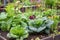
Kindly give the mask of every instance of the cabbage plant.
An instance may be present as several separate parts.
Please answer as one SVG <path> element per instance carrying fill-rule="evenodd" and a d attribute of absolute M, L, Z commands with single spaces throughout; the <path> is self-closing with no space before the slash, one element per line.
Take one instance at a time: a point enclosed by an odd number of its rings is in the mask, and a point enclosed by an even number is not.
<path fill-rule="evenodd" d="M 43 17 L 41 18 L 37 18 L 33 20 L 31 20 L 28 22 L 29 24 L 28 28 L 29 32 L 33 33 L 34 32 L 41 33 L 39 32 L 46 31 L 44 32 L 48 34 L 49 33 L 50 33 L 51 26 L 54 22 L 54 21 L 47 18 L 47 17 Z"/>

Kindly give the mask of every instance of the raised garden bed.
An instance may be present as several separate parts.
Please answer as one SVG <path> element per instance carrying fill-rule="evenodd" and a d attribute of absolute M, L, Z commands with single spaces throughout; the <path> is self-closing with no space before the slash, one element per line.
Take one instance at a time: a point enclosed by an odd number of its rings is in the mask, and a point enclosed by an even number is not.
<path fill-rule="evenodd" d="M 29 2 L 29 1 L 25 0 L 27 1 L 22 1 L 25 3 L 21 4 L 23 3 L 20 3 L 20 1 L 18 1 L 15 3 L 9 3 L 5 6 L 7 7 L 1 6 L 0 7 L 0 12 L 1 10 L 0 17 L 0 30 L 1 28 L 0 33 L 0 40 L 24 40 L 22 39 L 27 40 L 57 40 L 58 39 L 59 40 L 60 39 L 60 35 L 58 35 L 58 32 L 60 32 L 60 28 L 56 26 L 58 25 L 59 27 L 60 23 L 59 25 L 58 23 L 60 19 L 58 15 L 55 14 L 57 14 L 57 10 L 53 8 L 52 10 L 52 7 L 54 7 L 53 3 L 54 5 L 55 3 L 55 1 L 53 0 L 52 2 L 51 0 L 48 2 L 51 2 L 46 4 L 51 8 L 45 8 L 41 7 L 43 5 L 40 5 L 36 4 L 37 3 L 35 1 L 31 0 L 33 2 L 35 2 L 35 4 L 34 6 L 32 3 L 31 6 L 26 6 L 31 4 Z M 6 12 L 3 11 L 7 10 L 6 11 Z M 26 3 L 27 2 L 29 3 Z"/>
<path fill-rule="evenodd" d="M 51 36 L 46 36 L 45 38 L 44 34 L 42 37 L 41 35 L 37 33 L 38 34 L 30 34 L 28 38 L 24 39 L 25 40 L 36 40 L 37 39 L 38 40 L 40 37 L 40 40 L 58 40 L 56 39 L 60 40 L 60 35 L 58 35 L 54 36 L 54 38 Z M 4 32 L 0 30 L 0 34 L 1 32 L 0 36 L 1 34 L 0 39 L 1 40 L 16 40 L 14 39 L 10 39 L 7 37 L 7 33 L 9 32 Z"/>

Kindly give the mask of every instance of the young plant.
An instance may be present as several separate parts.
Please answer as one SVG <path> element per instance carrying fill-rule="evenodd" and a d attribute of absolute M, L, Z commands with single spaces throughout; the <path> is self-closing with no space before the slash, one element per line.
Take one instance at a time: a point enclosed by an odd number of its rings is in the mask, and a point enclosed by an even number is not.
<path fill-rule="evenodd" d="M 8 16 L 11 17 L 15 15 L 14 4 L 12 3 L 9 4 L 8 3 L 5 9 L 7 13 Z"/>
<path fill-rule="evenodd" d="M 6 31 L 10 29 L 12 20 L 11 18 L 7 18 L 7 14 L 4 12 L 3 11 L 0 15 L 0 29 L 4 31 Z"/>
<path fill-rule="evenodd" d="M 10 31 L 7 35 L 9 38 L 16 38 L 16 40 L 23 40 L 23 39 L 28 37 L 28 31 L 24 28 L 19 25 L 15 27 L 12 27 Z"/>
<path fill-rule="evenodd" d="M 8 18 L 0 21 L 0 28 L 2 31 L 9 31 L 11 27 L 11 24 L 13 19 L 12 18 L 9 19 Z M 8 19 L 8 20 L 7 20 Z"/>
<path fill-rule="evenodd" d="M 50 16 L 56 15 L 57 11 L 58 10 L 51 9 L 49 9 L 43 12 L 43 16 L 52 17 Z"/>
<path fill-rule="evenodd" d="M 41 17 L 43 18 L 39 18 L 32 20 L 29 21 L 29 25 L 28 28 L 29 32 L 33 32 L 31 33 L 35 32 L 40 33 L 38 32 L 46 31 L 44 32 L 48 34 L 49 33 L 50 33 L 51 26 L 53 23 L 54 22 L 46 17 Z"/>

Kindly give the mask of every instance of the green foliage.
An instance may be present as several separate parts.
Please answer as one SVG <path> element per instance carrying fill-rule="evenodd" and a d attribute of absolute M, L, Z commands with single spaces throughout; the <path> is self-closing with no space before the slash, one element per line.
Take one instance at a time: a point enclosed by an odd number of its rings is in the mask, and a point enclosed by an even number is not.
<path fill-rule="evenodd" d="M 10 17 L 11 17 L 15 15 L 14 4 L 12 3 L 9 4 L 8 3 L 5 9 L 7 11 L 7 15 Z"/>
<path fill-rule="evenodd" d="M 11 24 L 10 26 L 11 22 L 11 19 L 8 19 L 7 21 L 7 14 L 4 12 L 3 11 L 0 15 L 0 26 L 1 30 L 5 31 L 10 29 L 10 28 Z"/>
<path fill-rule="evenodd" d="M 30 0 L 24 0 L 23 3 L 24 1 L 24 5 L 31 5 Z"/>
<path fill-rule="evenodd" d="M 38 32 L 38 33 L 44 30 L 46 31 L 44 32 L 48 34 L 49 33 L 50 33 L 51 26 L 53 23 L 53 21 L 45 17 L 41 18 L 40 18 L 32 20 L 29 21 L 29 27 L 28 28 L 29 32 Z M 48 31 L 48 32 L 47 33 L 47 31 Z"/>
<path fill-rule="evenodd" d="M 0 20 L 6 19 L 7 18 L 7 14 L 5 12 L 1 12 L 3 13 L 0 13 Z"/>
<path fill-rule="evenodd" d="M 19 25 L 15 27 L 12 27 L 10 31 L 10 32 L 7 36 L 10 38 L 15 38 L 18 39 L 16 38 L 21 39 L 23 40 L 23 39 L 28 37 L 28 31 L 24 28 Z"/>
<path fill-rule="evenodd" d="M 48 16 L 46 17 L 56 15 L 57 11 L 58 10 L 53 9 L 49 9 L 43 12 L 43 16 Z"/>
<path fill-rule="evenodd" d="M 9 31 L 11 27 L 12 19 L 11 17 L 10 19 L 6 20 L 8 19 L 2 20 L 0 22 L 0 26 L 1 30 L 5 31 Z"/>
<path fill-rule="evenodd" d="M 56 6 L 56 4 L 57 0 L 45 0 L 46 7 L 47 6 L 51 6 L 52 7 Z"/>
<path fill-rule="evenodd" d="M 54 22 L 52 26 L 51 25 L 52 29 L 51 27 L 52 31 L 57 29 L 59 27 L 57 27 L 60 20 L 59 16 L 58 15 L 54 15 L 53 18 L 49 18 L 52 19 Z"/>
<path fill-rule="evenodd" d="M 28 10 L 27 11 L 23 13 L 20 11 L 20 9 L 22 6 L 19 4 L 18 3 L 15 6 L 14 3 L 9 3 L 9 4 L 8 3 L 5 9 L 6 10 L 6 13 L 3 12 L 0 14 L 0 29 L 4 31 L 10 31 L 8 34 L 8 35 L 7 35 L 9 38 L 16 38 L 16 40 L 23 40 L 23 39 L 28 37 L 28 32 L 30 33 L 31 32 L 31 33 L 37 32 L 37 33 L 45 32 L 45 33 L 49 34 L 51 30 L 54 31 L 54 29 L 56 29 L 57 27 L 58 22 L 60 21 L 60 17 L 55 14 L 58 12 L 55 9 L 47 9 L 47 10 L 45 10 L 41 8 L 41 9 L 38 10 L 38 9 L 33 11 L 32 9 L 31 10 Z M 55 1 L 54 0 L 47 0 L 48 5 L 50 5 L 51 6 L 52 5 L 53 6 L 55 4 Z M 20 0 L 20 1 L 25 1 L 23 2 L 24 5 L 31 5 L 31 3 L 29 2 L 29 0 Z M 21 10 L 24 11 L 24 10 Z M 44 11 L 42 12 L 42 11 Z M 23 8 L 24 9 L 24 8 Z M 34 18 L 35 17 L 35 18 Z M 31 19 L 32 18 L 32 19 Z"/>
<path fill-rule="evenodd" d="M 59 16 L 57 14 L 57 10 L 53 9 L 48 9 L 48 10 L 43 12 L 43 16 L 47 16 L 48 18 L 53 20 L 54 22 L 52 26 L 51 27 L 52 31 L 56 30 L 58 25 L 59 20 Z"/>

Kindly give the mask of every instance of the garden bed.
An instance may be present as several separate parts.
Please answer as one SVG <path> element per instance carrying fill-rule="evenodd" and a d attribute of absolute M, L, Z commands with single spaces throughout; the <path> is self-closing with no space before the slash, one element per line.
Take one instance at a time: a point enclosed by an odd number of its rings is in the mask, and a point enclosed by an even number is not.
<path fill-rule="evenodd" d="M 60 40 L 60 35 L 56 35 L 54 38 L 51 36 L 45 35 L 47 34 L 41 35 L 38 33 L 34 33 L 36 34 L 30 34 L 28 38 L 24 39 L 25 40 L 36 40 L 37 39 L 38 40 L 40 38 L 42 40 L 58 40 L 56 39 Z M 0 39 L 1 40 L 14 40 L 16 39 L 11 39 L 13 38 L 9 39 L 7 36 L 7 33 L 9 32 L 4 32 L 0 30 L 0 34 L 1 32 L 0 36 L 1 34 Z"/>
<path fill-rule="evenodd" d="M 60 14 L 57 15 L 58 12 L 59 14 L 60 12 L 58 11 L 60 7 L 58 3 L 57 7 L 56 4 L 55 0 L 51 1 L 53 0 L 48 1 L 48 0 L 45 1 L 45 6 L 47 7 L 42 7 L 42 5 L 40 5 L 40 0 L 37 1 L 31 1 L 33 0 L 29 1 L 26 0 L 25 2 L 25 0 L 20 2 L 20 1 L 15 0 L 18 2 L 14 3 L 16 2 L 12 3 L 8 3 L 4 8 L 4 6 L 0 6 L 0 30 L 1 28 L 0 33 L 0 40 L 59 40 L 60 38 L 60 27 L 57 26 L 60 26 L 60 23 L 58 25 L 58 21 L 59 23 L 60 21 L 60 16 L 57 16 Z M 56 5 L 57 10 L 58 9 L 57 11 L 55 8 Z M 37 2 L 39 1 L 39 3 Z"/>

